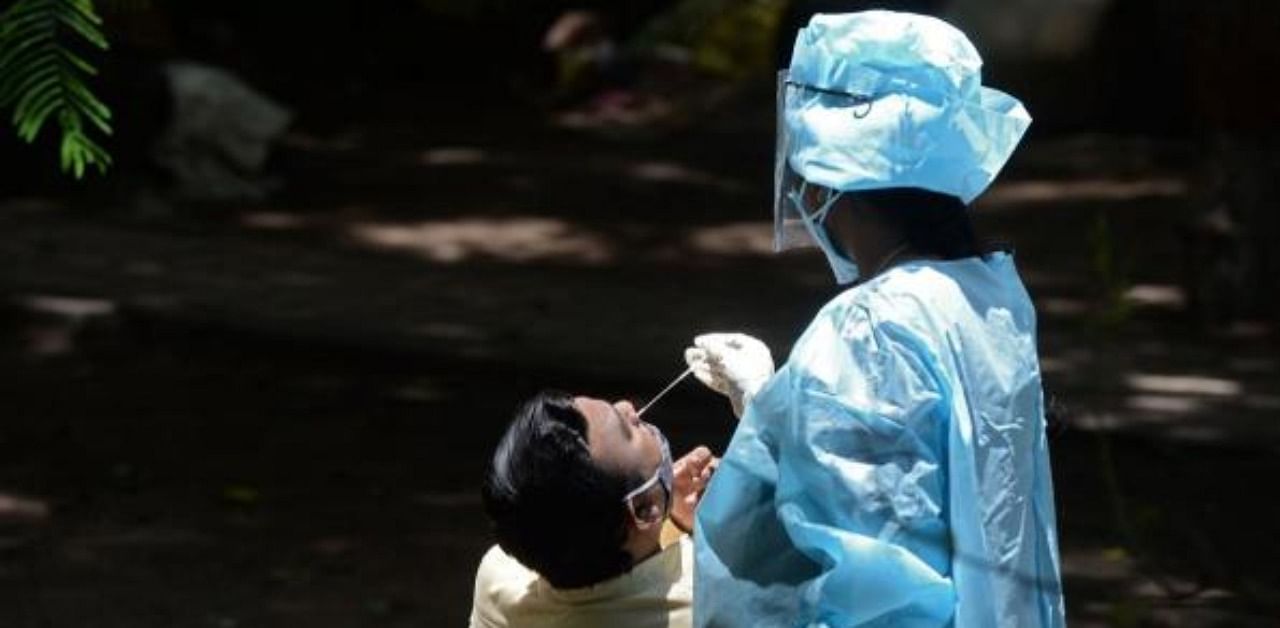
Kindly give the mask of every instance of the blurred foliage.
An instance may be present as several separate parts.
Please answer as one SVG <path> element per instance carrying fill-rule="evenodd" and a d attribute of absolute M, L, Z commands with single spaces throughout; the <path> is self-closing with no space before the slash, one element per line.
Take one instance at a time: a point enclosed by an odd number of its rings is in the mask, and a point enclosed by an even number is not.
<path fill-rule="evenodd" d="M 785 0 L 683 0 L 670 10 L 653 19 L 631 42 L 632 47 L 660 50 L 673 48 L 684 51 L 690 64 L 702 70 L 734 78 L 741 78 L 772 68 L 775 50 L 775 40 L 782 14 L 789 3 Z"/>
<path fill-rule="evenodd" d="M 97 69 L 75 50 L 75 42 L 101 51 L 109 48 L 101 29 L 101 18 L 96 14 L 92 0 L 17 0 L 0 15 L 0 108 L 12 109 L 12 120 L 18 137 L 32 144 L 50 117 L 55 119 L 61 131 L 60 162 L 62 170 L 81 179 L 87 166 L 94 166 L 103 174 L 111 163 L 111 156 L 92 135 L 95 130 L 105 135 L 111 135 L 111 110 L 87 87 L 86 78 L 97 74 Z"/>
<path fill-rule="evenodd" d="M 230 485 L 223 488 L 222 497 L 226 502 L 237 505 L 244 506 L 256 504 L 261 501 L 261 493 L 257 488 L 246 485 Z"/>
<path fill-rule="evenodd" d="M 1109 331 L 1121 326 L 1130 319 L 1134 304 L 1126 297 L 1131 284 L 1129 277 L 1130 262 L 1120 256 L 1120 246 L 1113 234 L 1106 212 L 1098 212 L 1090 238 L 1092 263 L 1094 274 L 1100 288 L 1101 307 L 1094 312 L 1093 323 L 1104 331 Z"/>

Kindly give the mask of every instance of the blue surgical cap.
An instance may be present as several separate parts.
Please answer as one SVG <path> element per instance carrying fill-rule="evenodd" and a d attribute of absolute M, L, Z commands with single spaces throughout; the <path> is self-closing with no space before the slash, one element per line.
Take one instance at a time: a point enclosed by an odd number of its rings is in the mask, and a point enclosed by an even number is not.
<path fill-rule="evenodd" d="M 903 187 L 918 188 L 955 196 L 968 204 L 986 189 L 1009 158 L 1031 122 L 1028 112 L 1016 98 L 981 85 L 981 56 L 964 34 L 944 21 L 927 16 L 886 11 L 870 11 L 857 13 L 816 15 L 797 36 L 782 103 L 780 131 L 788 136 L 779 144 L 791 169 L 805 180 L 842 191 Z"/>

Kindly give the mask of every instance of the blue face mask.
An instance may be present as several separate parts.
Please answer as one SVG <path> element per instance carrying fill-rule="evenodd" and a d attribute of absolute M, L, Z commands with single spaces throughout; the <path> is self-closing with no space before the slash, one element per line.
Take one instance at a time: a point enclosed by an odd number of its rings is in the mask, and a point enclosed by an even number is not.
<path fill-rule="evenodd" d="M 801 219 L 806 229 L 825 256 L 838 284 L 845 285 L 855 282 L 859 276 L 859 268 L 855 263 L 842 253 L 832 240 L 824 223 L 829 213 L 841 196 L 838 192 L 832 194 L 812 213 L 806 210 L 803 200 L 807 182 L 788 193 L 788 199 Z"/>
<path fill-rule="evenodd" d="M 652 431 L 659 443 L 661 455 L 661 460 L 658 467 L 650 478 L 626 495 L 623 500 L 638 519 L 645 521 L 652 519 L 652 515 L 646 513 L 647 509 L 642 506 L 638 507 L 635 502 L 635 498 L 644 495 L 656 485 L 660 485 L 664 494 L 663 504 L 659 520 L 666 517 L 670 510 L 673 498 L 674 476 L 674 467 L 668 441 L 663 433 L 655 426 L 647 422 L 643 425 Z"/>

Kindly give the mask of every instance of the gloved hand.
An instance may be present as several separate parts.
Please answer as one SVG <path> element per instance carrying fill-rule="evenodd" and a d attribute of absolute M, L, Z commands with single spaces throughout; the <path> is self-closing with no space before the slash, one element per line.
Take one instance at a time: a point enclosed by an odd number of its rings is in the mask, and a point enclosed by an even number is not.
<path fill-rule="evenodd" d="M 750 400 L 774 374 L 774 366 L 771 354 L 767 346 L 756 338 L 740 333 L 713 333 L 696 336 L 693 345 L 685 350 L 685 360 L 697 378 L 710 388 L 727 396 L 732 404 L 735 415 L 740 419 Z"/>

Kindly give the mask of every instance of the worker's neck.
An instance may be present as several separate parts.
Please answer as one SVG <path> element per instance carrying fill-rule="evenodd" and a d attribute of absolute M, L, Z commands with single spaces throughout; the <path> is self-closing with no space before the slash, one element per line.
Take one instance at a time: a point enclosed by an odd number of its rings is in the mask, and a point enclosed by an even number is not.
<path fill-rule="evenodd" d="M 888 230 L 873 226 L 862 229 L 846 231 L 843 233 L 837 232 L 838 238 L 845 251 L 857 265 L 861 273 L 868 278 L 877 274 L 905 253 L 902 239 L 899 235 Z"/>
<path fill-rule="evenodd" d="M 858 267 L 863 278 L 870 278 L 903 260 L 921 256 L 918 251 L 913 251 L 907 244 L 906 235 L 874 215 L 875 210 L 850 204 L 843 207 L 843 211 L 833 212 L 828 218 L 826 224 L 833 238 Z"/>
<path fill-rule="evenodd" d="M 893 266 L 895 262 L 913 256 L 903 242 L 889 243 L 878 243 L 870 247 L 868 252 L 859 256 L 858 264 L 861 271 L 868 278 L 872 277 Z M 865 263 L 860 260 L 865 257 Z"/>

